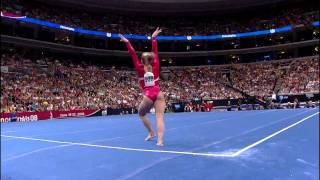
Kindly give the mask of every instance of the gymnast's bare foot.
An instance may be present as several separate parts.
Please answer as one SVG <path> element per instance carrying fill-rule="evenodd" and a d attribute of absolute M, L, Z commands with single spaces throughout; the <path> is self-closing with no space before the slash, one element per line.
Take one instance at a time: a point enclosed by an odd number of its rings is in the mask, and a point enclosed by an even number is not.
<path fill-rule="evenodd" d="M 149 141 L 153 139 L 155 137 L 155 133 L 154 132 L 150 132 L 152 133 L 149 133 L 147 137 L 146 136 L 145 141 Z"/>
<path fill-rule="evenodd" d="M 157 144 L 155 145 L 160 146 L 164 146 L 164 144 L 162 140 L 158 140 Z"/>

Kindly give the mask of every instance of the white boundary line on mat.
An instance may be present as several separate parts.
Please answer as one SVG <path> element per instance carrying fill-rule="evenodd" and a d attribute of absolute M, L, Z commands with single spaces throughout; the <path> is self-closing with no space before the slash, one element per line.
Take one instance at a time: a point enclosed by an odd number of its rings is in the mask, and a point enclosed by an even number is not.
<path fill-rule="evenodd" d="M 233 156 L 238 156 L 249 149 L 250 149 L 264 142 L 265 141 L 266 141 L 271 138 L 287 130 L 301 123 L 318 114 L 320 113 L 318 112 L 317 112 L 313 114 L 304 118 L 299 121 L 284 128 L 264 138 L 250 145 L 249 145 L 234 153 Z"/>
<path fill-rule="evenodd" d="M 187 152 L 179 151 L 175 151 L 157 150 L 145 149 L 133 148 L 129 148 L 113 146 L 97 145 L 93 144 L 81 143 L 72 142 L 60 141 L 51 140 L 35 138 L 22 137 L 16 136 L 0 135 L 3 137 L 11 138 L 28 140 L 37 141 L 48 142 L 61 144 L 65 144 L 82 146 L 91 147 L 95 147 L 111 149 L 125 150 L 130 151 L 149 152 L 165 153 L 176 154 L 195 155 L 200 156 L 204 156 L 223 157 L 230 157 L 233 155 L 231 154 L 220 154 L 202 153 Z"/>
<path fill-rule="evenodd" d="M 147 149 L 131 148 L 119 147 L 115 146 L 99 145 L 92 144 L 82 143 L 63 141 L 50 140 L 37 138 L 24 137 L 16 136 L 4 135 L 0 135 L 3 137 L 18 139 L 30 140 L 35 141 L 47 142 L 60 144 L 77 145 L 77 146 L 94 147 L 111 149 L 124 150 L 130 151 L 147 152 L 161 153 L 176 154 L 193 155 L 197 156 L 218 157 L 236 157 L 248 150 L 279 134 L 299 124 L 316 115 L 320 113 L 318 112 L 315 113 L 302 119 L 297 122 L 286 127 L 262 139 L 252 144 L 245 147 L 234 153 L 199 153 L 193 152 L 175 151 L 157 150 Z"/>

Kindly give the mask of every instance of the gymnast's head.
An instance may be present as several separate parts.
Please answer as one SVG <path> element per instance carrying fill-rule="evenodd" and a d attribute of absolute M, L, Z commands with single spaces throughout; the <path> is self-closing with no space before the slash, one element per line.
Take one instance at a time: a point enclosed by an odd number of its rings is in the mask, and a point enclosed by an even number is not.
<path fill-rule="evenodd" d="M 154 62 L 154 53 L 152 52 L 143 52 L 141 56 L 141 61 L 143 65 L 152 65 Z"/>

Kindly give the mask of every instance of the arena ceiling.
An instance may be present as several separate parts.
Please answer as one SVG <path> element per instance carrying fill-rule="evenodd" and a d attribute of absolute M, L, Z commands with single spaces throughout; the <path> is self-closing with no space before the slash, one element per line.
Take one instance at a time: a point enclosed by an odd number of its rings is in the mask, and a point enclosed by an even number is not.
<path fill-rule="evenodd" d="M 237 9 L 249 7 L 254 7 L 261 6 L 272 5 L 280 3 L 297 2 L 303 0 L 37 0 L 49 3 L 55 3 L 53 4 L 61 3 L 71 5 L 83 6 L 88 7 L 94 7 L 100 9 L 106 9 L 111 10 L 132 12 L 149 13 L 163 13 L 161 14 L 170 13 L 175 13 L 196 12 L 221 11 Z"/>

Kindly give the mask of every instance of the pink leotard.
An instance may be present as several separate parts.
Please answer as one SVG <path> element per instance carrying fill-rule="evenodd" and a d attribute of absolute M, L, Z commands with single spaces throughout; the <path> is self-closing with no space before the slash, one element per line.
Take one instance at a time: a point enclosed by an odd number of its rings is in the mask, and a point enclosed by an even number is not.
<path fill-rule="evenodd" d="M 151 99 L 152 101 L 156 101 L 157 97 L 160 92 L 159 79 L 160 69 L 160 65 L 158 53 L 157 41 L 154 37 L 152 40 L 152 51 L 154 54 L 154 60 L 152 66 L 152 73 L 145 73 L 144 68 L 144 66 L 138 58 L 138 57 L 135 51 L 130 42 L 127 42 L 126 44 L 130 54 L 131 54 L 135 68 L 138 74 L 140 87 L 143 89 L 144 95 Z"/>

